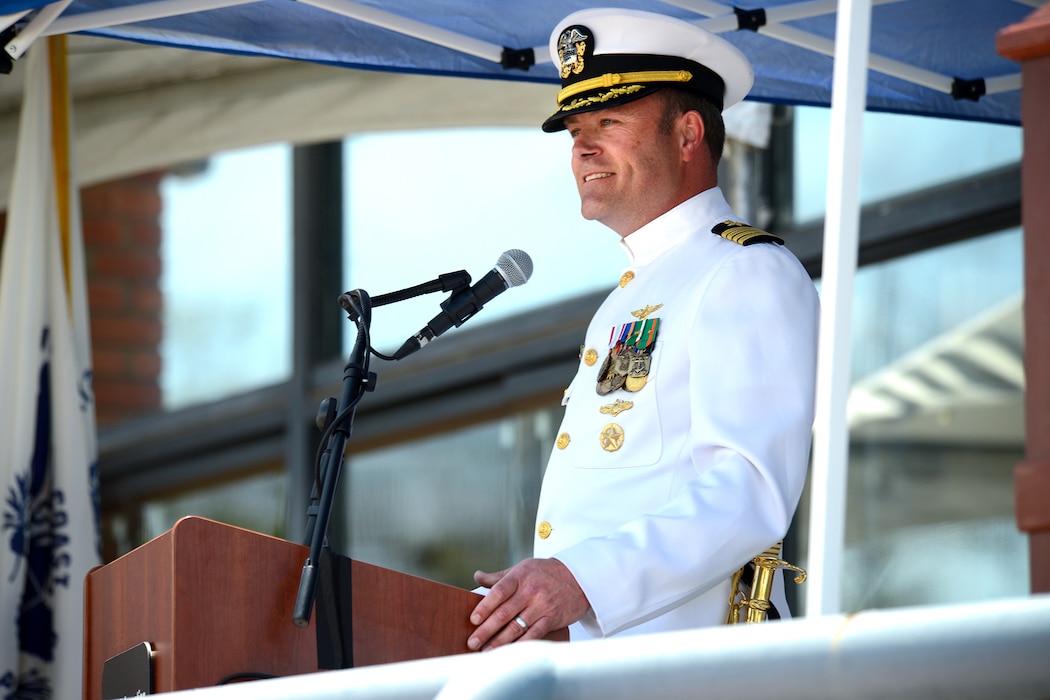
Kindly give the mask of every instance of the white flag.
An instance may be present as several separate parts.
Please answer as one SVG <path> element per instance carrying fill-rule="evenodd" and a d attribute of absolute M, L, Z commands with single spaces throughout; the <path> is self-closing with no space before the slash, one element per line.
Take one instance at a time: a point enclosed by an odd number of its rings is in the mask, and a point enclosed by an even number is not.
<path fill-rule="evenodd" d="M 86 572 L 100 563 L 96 428 L 79 201 L 69 165 L 69 99 L 66 85 L 64 37 L 35 43 L 26 56 L 26 87 L 0 269 L 0 391 L 3 409 L 0 425 L 0 492 L 2 515 L 0 550 L 0 697 L 74 699 L 81 698 L 83 651 L 83 585 Z"/>

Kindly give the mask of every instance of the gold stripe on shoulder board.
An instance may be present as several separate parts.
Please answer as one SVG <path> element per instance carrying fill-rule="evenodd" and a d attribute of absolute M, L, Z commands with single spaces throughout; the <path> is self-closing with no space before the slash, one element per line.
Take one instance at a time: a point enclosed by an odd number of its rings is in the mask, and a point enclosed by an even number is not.
<path fill-rule="evenodd" d="M 723 221 L 712 228 L 712 233 L 743 246 L 759 243 L 775 243 L 782 246 L 785 242 L 782 238 L 740 222 L 730 221 Z"/>

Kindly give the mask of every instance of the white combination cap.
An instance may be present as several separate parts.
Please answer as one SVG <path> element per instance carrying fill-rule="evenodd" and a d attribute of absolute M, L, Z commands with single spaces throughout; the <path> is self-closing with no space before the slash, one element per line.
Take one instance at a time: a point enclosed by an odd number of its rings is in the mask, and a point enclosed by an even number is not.
<path fill-rule="evenodd" d="M 722 110 L 743 100 L 753 85 L 754 77 L 751 64 L 743 53 L 728 41 L 689 22 L 655 13 L 622 9 L 602 9 L 594 8 L 573 13 L 560 22 L 550 37 L 551 58 L 561 74 L 562 88 L 558 94 L 558 110 L 542 124 L 547 133 L 564 129 L 563 119 L 573 114 L 603 109 L 642 98 L 664 87 L 672 86 L 698 93 Z"/>

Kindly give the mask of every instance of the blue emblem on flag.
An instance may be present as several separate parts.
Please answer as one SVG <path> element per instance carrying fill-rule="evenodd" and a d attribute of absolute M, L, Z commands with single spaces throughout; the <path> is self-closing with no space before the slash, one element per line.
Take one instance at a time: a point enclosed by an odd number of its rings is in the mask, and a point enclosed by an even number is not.
<path fill-rule="evenodd" d="M 50 479 L 51 447 L 51 390 L 49 333 L 45 328 L 41 340 L 41 348 L 44 359 L 39 375 L 34 446 L 29 470 L 17 476 L 6 497 L 2 528 L 9 539 L 9 548 L 16 556 L 16 567 L 27 566 L 18 614 L 17 626 L 20 651 L 50 663 L 53 659 L 57 636 L 55 629 L 52 598 L 56 586 L 69 587 L 68 569 L 73 557 L 68 551 L 69 535 L 65 532 L 69 518 L 64 507 L 65 497 L 62 491 L 51 488 Z M 50 689 L 47 677 L 18 679 L 18 698 L 36 697 L 35 691 L 25 694 L 30 688 L 35 688 L 49 697 Z M 9 573 L 8 582 L 14 582 L 21 572 L 16 570 Z"/>

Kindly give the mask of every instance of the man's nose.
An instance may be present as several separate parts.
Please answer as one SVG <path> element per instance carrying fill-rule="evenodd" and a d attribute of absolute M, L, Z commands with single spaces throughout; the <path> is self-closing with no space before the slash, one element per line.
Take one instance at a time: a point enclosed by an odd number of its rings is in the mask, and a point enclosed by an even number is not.
<path fill-rule="evenodd" d="M 579 158 L 584 158 L 596 155 L 600 152 L 600 147 L 595 139 L 584 132 L 580 132 L 575 139 L 573 146 L 573 156 Z"/>

